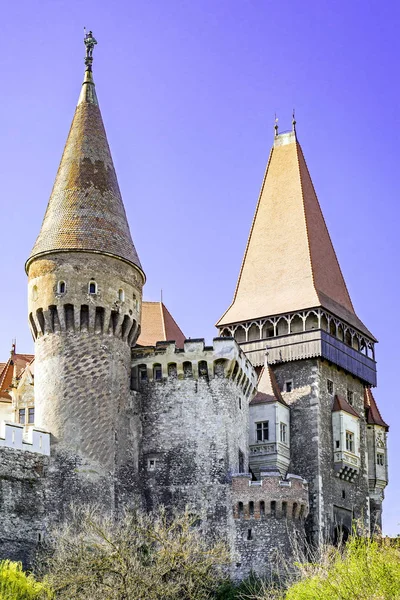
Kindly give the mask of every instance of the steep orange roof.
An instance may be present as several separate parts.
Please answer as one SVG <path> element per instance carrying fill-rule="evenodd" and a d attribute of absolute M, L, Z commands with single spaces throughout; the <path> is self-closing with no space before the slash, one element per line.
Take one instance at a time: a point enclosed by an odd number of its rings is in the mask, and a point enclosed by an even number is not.
<path fill-rule="evenodd" d="M 332 409 L 332 412 L 343 411 L 348 413 L 359 418 L 359 415 L 355 410 L 343 397 L 336 395 L 335 396 L 334 401 Z"/>
<path fill-rule="evenodd" d="M 19 377 L 22 372 L 29 363 L 34 359 L 34 355 L 24 354 L 19 354 L 13 353 L 7 363 L 1 363 L 5 365 L 0 372 L 0 401 L 11 401 L 11 397 L 8 392 L 13 380 L 14 376 Z"/>
<path fill-rule="evenodd" d="M 142 307 L 141 332 L 137 344 L 143 346 L 155 346 L 156 342 L 161 341 L 175 341 L 178 348 L 182 348 L 185 340 L 185 336 L 168 310 L 162 302 L 148 302 L 144 301 Z"/>
<path fill-rule="evenodd" d="M 233 302 L 217 324 L 219 326 L 310 308 L 322 306 L 366 334 L 372 336 L 356 315 L 329 235 L 301 148 L 294 131 L 277 135 L 270 155 L 238 280 Z"/>
<path fill-rule="evenodd" d="M 251 401 L 250 405 L 259 404 L 279 401 L 282 404 L 287 405 L 282 396 L 273 371 L 267 363 L 262 369 L 257 386 L 257 393 Z"/>
<path fill-rule="evenodd" d="M 364 406 L 366 410 L 366 418 L 368 424 L 379 425 L 383 427 L 387 430 L 389 430 L 389 427 L 383 419 L 381 415 L 373 395 L 371 389 L 366 387 L 364 390 Z"/>

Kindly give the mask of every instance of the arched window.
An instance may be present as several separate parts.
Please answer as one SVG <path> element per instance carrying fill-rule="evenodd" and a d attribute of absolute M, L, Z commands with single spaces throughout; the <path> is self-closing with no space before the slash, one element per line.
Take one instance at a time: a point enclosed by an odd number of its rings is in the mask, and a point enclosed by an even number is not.
<path fill-rule="evenodd" d="M 192 363 L 188 361 L 186 361 L 183 363 L 183 367 L 184 377 L 187 378 L 191 378 L 193 375 L 192 367 Z"/>
<path fill-rule="evenodd" d="M 199 361 L 198 366 L 198 372 L 200 377 L 208 378 L 208 366 L 206 361 Z"/>
<path fill-rule="evenodd" d="M 248 340 L 250 341 L 259 340 L 260 338 L 260 330 L 259 326 L 254 323 L 253 323 L 250 328 L 248 332 Z"/>
<path fill-rule="evenodd" d="M 246 334 L 245 330 L 242 326 L 238 326 L 235 332 L 234 336 L 235 340 L 239 343 L 245 342 L 246 340 Z"/>
<path fill-rule="evenodd" d="M 97 286 L 96 282 L 92 280 L 92 281 L 89 282 L 89 286 L 88 290 L 89 294 L 93 295 L 97 294 Z"/>
<path fill-rule="evenodd" d="M 119 289 L 118 294 L 118 298 L 120 302 L 124 302 L 125 298 L 125 294 L 123 289 L 121 289 L 123 288 Z"/>
<path fill-rule="evenodd" d="M 57 293 L 62 294 L 64 294 L 66 291 L 66 282 L 62 280 L 58 282 L 57 287 Z"/>
<path fill-rule="evenodd" d="M 238 505 L 238 511 L 239 517 L 242 516 L 243 516 L 244 509 L 243 502 L 239 502 Z"/>
<path fill-rule="evenodd" d="M 276 516 L 276 501 L 271 501 L 270 505 L 271 513 L 272 516 Z"/>
<path fill-rule="evenodd" d="M 36 285 L 34 285 L 32 289 L 32 298 L 35 302 L 37 300 L 38 296 L 38 289 Z"/>

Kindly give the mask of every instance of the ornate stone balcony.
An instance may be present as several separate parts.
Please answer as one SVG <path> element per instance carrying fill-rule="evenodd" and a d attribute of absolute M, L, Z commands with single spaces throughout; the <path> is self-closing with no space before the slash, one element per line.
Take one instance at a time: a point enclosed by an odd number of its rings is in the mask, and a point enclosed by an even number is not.
<path fill-rule="evenodd" d="M 341 451 L 339 450 L 334 452 L 334 467 L 336 472 L 336 476 L 340 478 L 348 481 L 353 482 L 356 475 L 358 474 L 360 466 L 360 458 L 354 454 L 347 451 Z"/>

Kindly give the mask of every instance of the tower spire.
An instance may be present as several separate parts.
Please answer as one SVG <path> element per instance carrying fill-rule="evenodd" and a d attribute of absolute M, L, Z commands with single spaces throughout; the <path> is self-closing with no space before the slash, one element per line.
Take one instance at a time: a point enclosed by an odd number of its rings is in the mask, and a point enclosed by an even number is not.
<path fill-rule="evenodd" d="M 132 264 L 142 271 L 139 259 L 133 244 L 98 102 L 92 71 L 94 46 L 98 44 L 91 31 L 85 34 L 84 42 L 86 50 L 85 63 L 85 75 L 75 113 L 41 229 L 26 266 L 27 271 L 31 262 L 39 256 L 61 251 L 81 251 L 99 253 L 114 256 Z"/>

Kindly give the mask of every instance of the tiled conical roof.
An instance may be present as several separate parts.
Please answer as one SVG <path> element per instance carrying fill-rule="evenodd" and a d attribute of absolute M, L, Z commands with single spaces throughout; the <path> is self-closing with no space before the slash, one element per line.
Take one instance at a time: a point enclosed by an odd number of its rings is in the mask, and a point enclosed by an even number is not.
<path fill-rule="evenodd" d="M 81 251 L 101 253 L 118 257 L 142 269 L 140 262 L 132 240 L 98 102 L 90 64 L 87 68 L 78 103 L 40 232 L 26 266 L 35 258 L 52 252 L 69 251 Z"/>
<path fill-rule="evenodd" d="M 296 133 L 294 131 L 277 135 L 269 159 L 246 249 L 233 302 L 216 326 L 220 326 L 310 308 L 323 307 L 368 335 L 372 336 L 356 315 L 334 250 Z"/>

